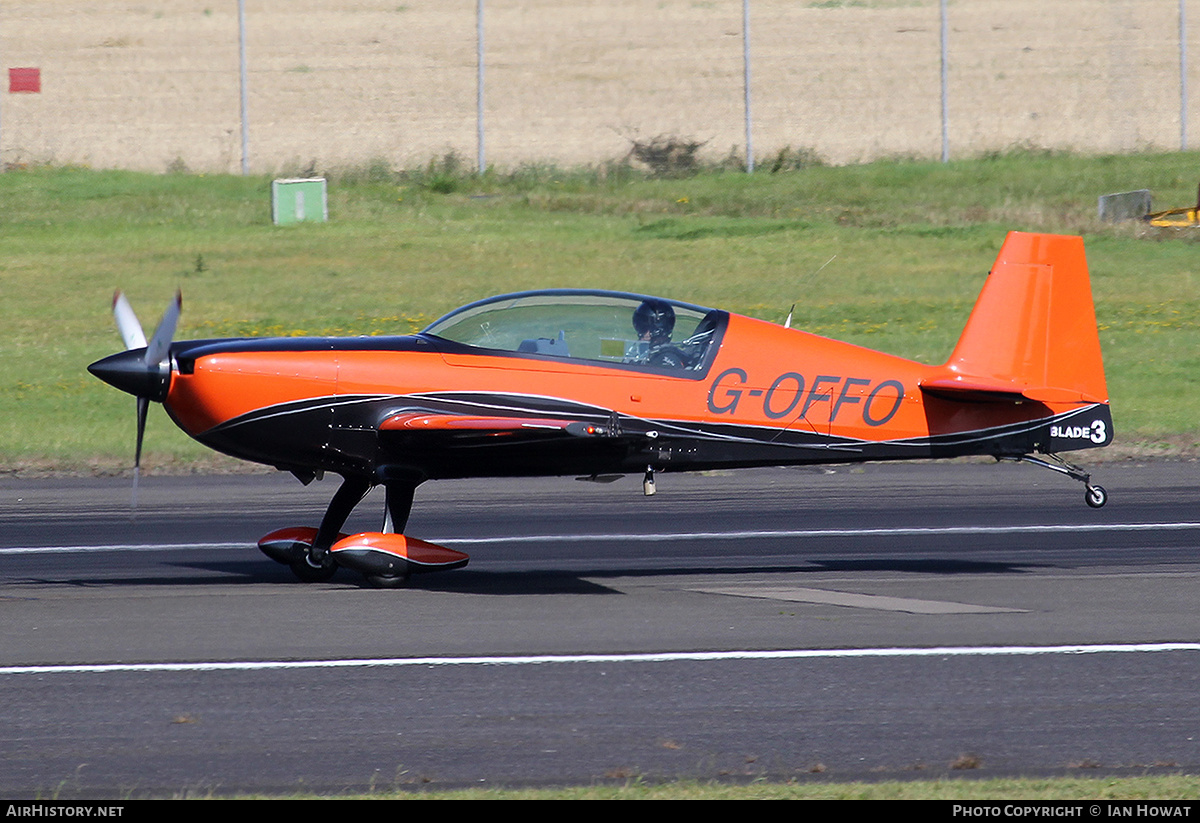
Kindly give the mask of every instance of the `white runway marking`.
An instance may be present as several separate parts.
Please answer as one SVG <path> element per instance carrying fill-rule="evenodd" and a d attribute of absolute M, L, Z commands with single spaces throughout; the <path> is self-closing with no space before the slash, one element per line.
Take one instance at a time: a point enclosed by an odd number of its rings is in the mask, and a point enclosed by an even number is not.
<path fill-rule="evenodd" d="M 665 542 L 681 540 L 721 540 L 919 536 L 955 536 L 989 534 L 1081 533 L 1200 530 L 1200 522 L 1175 523 L 1058 524 L 1006 526 L 969 526 L 933 528 L 909 527 L 866 529 L 753 530 L 722 532 L 687 532 L 640 534 L 591 534 L 523 535 L 468 538 L 444 537 L 426 538 L 432 542 L 463 546 L 470 545 L 561 542 Z M 0 548 L 0 554 L 73 553 L 120 551 L 150 551 L 204 549 L 243 549 L 253 546 L 253 542 L 227 543 L 195 543 L 35 546 Z"/>
<path fill-rule="evenodd" d="M 528 543 L 566 540 L 592 542 L 615 540 L 630 542 L 651 542 L 681 540 L 735 540 L 773 538 L 801 538 L 918 536 L 1000 534 L 1020 534 L 1070 532 L 1127 532 L 1165 530 L 1171 531 L 1200 529 L 1200 523 L 1150 523 L 1146 524 L 1065 524 L 1006 526 L 972 526 L 928 528 L 920 527 L 907 527 L 864 529 L 760 530 L 720 532 L 694 532 L 647 534 L 540 535 L 482 538 L 444 538 L 446 542 L 462 544 L 483 543 Z"/>
<path fill-rule="evenodd" d="M 477 665 L 532 665 L 592 663 L 624 663 L 705 661 L 920 657 L 1000 656 L 1005 655 L 1070 655 L 1116 653 L 1200 652 L 1200 643 L 1161 643 L 1157 644 L 1119 644 L 1036 646 L 902 648 L 858 649 L 830 649 L 622 654 L 498 656 L 355 659 L 338 660 L 187 662 L 120 664 L 15 666 L 0 667 L 0 675 L 93 673 L 124 673 L 226 671 L 260 671 L 265 670 Z"/>
<path fill-rule="evenodd" d="M 250 542 L 243 543 L 183 543 L 137 544 L 79 545 L 21 547 L 8 547 L 0 548 L 0 555 L 9 554 L 44 554 L 65 553 L 122 552 L 184 550 L 209 549 L 235 549 L 242 550 L 255 546 Z"/>

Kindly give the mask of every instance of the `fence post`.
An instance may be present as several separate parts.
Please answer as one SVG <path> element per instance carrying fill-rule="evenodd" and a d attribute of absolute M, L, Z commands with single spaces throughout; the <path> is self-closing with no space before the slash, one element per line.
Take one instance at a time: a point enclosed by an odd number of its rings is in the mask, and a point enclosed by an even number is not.
<path fill-rule="evenodd" d="M 7 169 L 3 160 L 3 150 L 2 129 L 0 129 L 0 173 L 4 172 Z M 0 109 L 2 109 L 4 105 L 0 104 Z"/>
<path fill-rule="evenodd" d="M 1187 151 L 1187 54 L 1186 41 L 1187 37 L 1186 26 L 1186 0 L 1179 0 L 1179 29 L 1180 91 L 1180 151 Z"/>
<path fill-rule="evenodd" d="M 476 5 L 477 63 L 477 93 L 476 97 L 477 131 L 477 171 L 479 175 L 484 174 L 486 168 L 485 161 L 484 100 L 484 27 L 483 22 L 484 0 L 477 0 Z"/>
<path fill-rule="evenodd" d="M 238 0 L 239 48 L 240 106 L 241 134 L 241 171 L 243 176 L 248 175 L 248 142 L 249 136 L 248 132 L 247 71 L 245 17 L 245 0 Z"/>
<path fill-rule="evenodd" d="M 749 26 L 750 22 L 749 9 L 749 0 L 743 0 L 743 53 L 744 75 L 744 118 L 746 153 L 746 173 L 752 173 L 754 169 L 754 158 L 752 138 L 751 97 L 751 67 Z"/>
<path fill-rule="evenodd" d="M 940 0 L 940 44 L 941 60 L 940 64 L 941 110 L 941 125 L 942 163 L 949 162 L 948 101 L 948 37 L 947 0 Z"/>

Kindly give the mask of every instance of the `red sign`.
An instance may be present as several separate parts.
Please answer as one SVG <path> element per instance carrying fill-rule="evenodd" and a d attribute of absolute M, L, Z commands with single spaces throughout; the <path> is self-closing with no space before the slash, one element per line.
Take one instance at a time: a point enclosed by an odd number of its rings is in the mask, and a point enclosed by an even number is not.
<path fill-rule="evenodd" d="M 9 68 L 9 93 L 40 93 L 40 69 L 36 67 L 21 67 L 17 68 Z"/>

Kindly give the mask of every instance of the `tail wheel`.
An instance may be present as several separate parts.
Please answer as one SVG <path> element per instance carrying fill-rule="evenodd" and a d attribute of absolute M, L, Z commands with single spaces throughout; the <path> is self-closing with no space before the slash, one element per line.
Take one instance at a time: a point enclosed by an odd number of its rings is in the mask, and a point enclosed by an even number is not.
<path fill-rule="evenodd" d="M 1078 467 L 1066 462 L 1056 454 L 1048 454 L 1046 460 L 1030 455 L 1015 457 L 996 456 L 998 460 L 1008 459 L 1028 463 L 1066 475 L 1085 484 L 1085 500 L 1088 506 L 1097 509 L 1103 507 L 1107 501 L 1107 491 L 1101 486 L 1091 484 L 1089 473 Z"/>

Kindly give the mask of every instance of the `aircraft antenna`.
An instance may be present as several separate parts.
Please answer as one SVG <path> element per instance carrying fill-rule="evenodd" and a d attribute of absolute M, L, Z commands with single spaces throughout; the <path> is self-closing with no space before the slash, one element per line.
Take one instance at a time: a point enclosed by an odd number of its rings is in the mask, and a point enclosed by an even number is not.
<path fill-rule="evenodd" d="M 834 254 L 810 276 L 814 276 L 818 274 L 834 260 L 838 256 Z M 786 328 L 790 328 L 793 316 L 795 304 L 793 303 L 785 321 L 784 326 Z"/>

